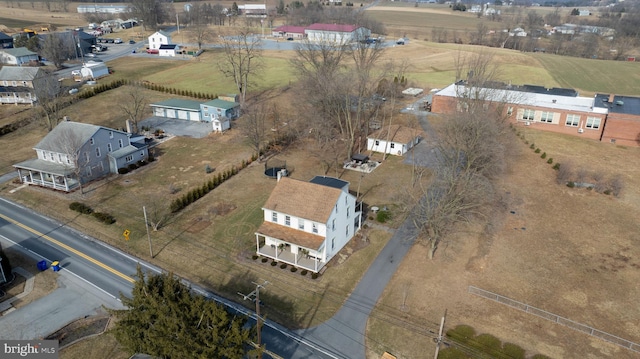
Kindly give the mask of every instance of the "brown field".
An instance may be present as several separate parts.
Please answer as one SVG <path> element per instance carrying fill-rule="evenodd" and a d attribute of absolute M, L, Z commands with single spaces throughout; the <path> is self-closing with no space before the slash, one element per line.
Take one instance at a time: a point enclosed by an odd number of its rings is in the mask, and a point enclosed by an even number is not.
<path fill-rule="evenodd" d="M 492 238 L 477 235 L 480 229 L 470 226 L 461 228 L 439 252 L 434 260 L 428 260 L 425 247 L 417 245 L 409 254 L 386 291 L 369 323 L 368 340 L 371 358 L 385 350 L 405 358 L 423 358 L 425 352 L 433 352 L 434 346 L 430 335 L 418 334 L 419 330 L 437 330 L 440 317 L 448 309 L 446 329 L 462 324 L 472 325 L 478 333 L 490 333 L 505 342 L 517 343 L 531 354 L 540 353 L 555 358 L 636 358 L 637 354 L 617 346 L 537 317 L 467 293 L 468 286 L 472 285 L 516 300 L 637 343 L 640 342 L 640 311 L 635 300 L 640 294 L 640 251 L 635 244 L 637 240 L 640 187 L 637 170 L 640 163 L 640 149 L 621 147 L 520 128 L 528 139 L 559 163 L 572 162 L 590 173 L 599 172 L 608 177 L 618 174 L 624 176 L 625 192 L 618 198 L 581 189 L 573 189 L 555 183 L 555 170 L 523 143 L 521 153 L 514 154 L 515 162 L 500 186 L 509 206 L 494 214 L 503 221 L 503 229 Z M 401 319 L 399 324 L 385 319 L 388 315 Z M 406 294 L 406 308 L 400 310 Z"/>
<path fill-rule="evenodd" d="M 503 219 L 503 229 L 491 239 L 481 238 L 474 226 L 460 228 L 432 261 L 427 260 L 425 248 L 417 244 L 402 264 L 371 317 L 367 334 L 369 357 L 376 358 L 385 350 L 404 358 L 423 358 L 434 349 L 431 336 L 420 334 L 420 330 L 436 328 L 444 309 L 448 310 L 446 329 L 462 323 L 473 326 L 478 333 L 489 333 L 527 349 L 529 353 L 541 353 L 554 358 L 633 358 L 629 351 L 541 319 L 466 293 L 469 285 L 480 287 L 638 343 L 640 312 L 636 302 L 640 292 L 640 251 L 636 247 L 640 206 L 640 150 L 519 128 L 529 142 L 533 142 L 558 163 L 572 162 L 578 167 L 607 176 L 621 174 L 626 184 L 620 199 L 556 184 L 552 167 L 523 144 L 500 188 L 509 205 L 495 216 Z M 231 298 L 250 287 L 252 280 L 267 279 L 271 282 L 264 293 L 268 317 L 294 327 L 316 324 L 332 316 L 391 235 L 384 228 L 370 227 L 361 233 L 369 242 L 356 238 L 344 252 L 346 260 L 334 262 L 318 281 L 250 259 L 255 242 L 254 232 L 261 220 L 261 206 L 276 183 L 263 175 L 263 164 L 257 162 L 173 218 L 167 226 L 152 234 L 155 257 L 150 259 L 141 207 L 158 208 L 223 170 L 250 157 L 252 151 L 236 128 L 223 135 L 212 135 L 202 140 L 174 138 L 156 148 L 158 161 L 135 172 L 92 184 L 84 194 L 63 195 L 32 187 L 9 194 L 18 185 L 10 182 L 0 186 L 0 194 L 48 214 L 96 237 Z M 410 59 L 409 85 L 427 89 L 443 87 L 454 80 L 453 60 L 458 52 L 470 54 L 485 50 L 477 47 L 429 43 L 430 29 L 409 30 L 410 44 L 391 48 L 386 57 L 393 60 Z M 593 91 L 572 68 L 594 66 L 615 72 L 616 63 L 598 63 L 572 59 L 569 66 L 554 58 L 493 48 L 506 80 L 522 83 L 574 87 L 584 91 Z M 358 173 L 329 171 L 327 175 L 339 175 L 355 188 L 360 181 L 365 203 L 389 205 L 396 215 L 390 226 L 395 227 L 403 217 L 399 200 L 412 169 L 392 157 L 373 173 L 361 178 Z M 205 87 L 206 80 L 192 76 L 208 70 L 203 64 L 177 63 L 168 60 L 123 58 L 108 64 L 116 70 L 110 79 L 127 78 L 143 79 L 178 87 L 191 85 L 185 77 Z M 123 94 L 123 88 L 106 92 L 64 110 L 71 119 L 120 128 L 124 119 L 115 105 Z M 327 172 L 324 153 L 308 142 L 302 142 L 275 155 L 293 169 L 293 178 L 306 179 Z M 47 132 L 38 124 L 34 124 L 1 138 L 4 147 L 15 149 L 0 159 L 0 172 L 10 172 L 12 164 L 33 156 L 32 148 Z M 76 200 L 92 205 L 94 209 L 114 214 L 118 222 L 108 227 L 67 210 L 70 202 Z M 455 19 L 437 9 L 405 8 L 408 12 L 437 16 L 473 28 L 474 17 Z M 281 77 L 287 54 L 269 54 Z M 277 92 L 279 103 L 295 104 L 294 91 Z M 1 107 L 0 125 L 10 122 L 15 107 Z M 630 76 L 603 83 L 603 92 L 614 92 L 617 81 L 636 81 Z M 385 6 L 389 18 L 402 26 L 402 12 Z M 35 21 L 45 21 L 41 14 L 20 8 L 8 11 L 20 11 Z M 111 338 L 94 346 L 119 351 Z M 132 230 L 131 241 L 125 244 L 120 235 L 125 228 Z M 160 101 L 170 96 L 148 91 L 151 101 Z M 215 169 L 212 175 L 204 172 L 206 164 Z M 213 61 L 214 55 L 205 55 L 201 61 Z M 391 31 L 403 31 L 390 22 Z M 171 195 L 170 186 L 181 190 Z M 411 118 L 402 117 L 400 121 L 411 123 Z M 420 21 L 419 15 L 405 20 Z M 633 82 L 623 88 L 633 90 Z"/>

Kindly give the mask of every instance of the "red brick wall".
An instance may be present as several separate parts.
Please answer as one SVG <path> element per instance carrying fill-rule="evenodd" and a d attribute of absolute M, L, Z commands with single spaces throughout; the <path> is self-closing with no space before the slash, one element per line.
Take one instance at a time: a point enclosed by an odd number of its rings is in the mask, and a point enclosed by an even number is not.
<path fill-rule="evenodd" d="M 621 114 L 615 113 L 610 113 L 607 117 L 607 121 L 601 141 L 610 143 L 614 139 L 616 144 L 630 146 L 640 146 L 640 116 L 638 115 Z"/>
<path fill-rule="evenodd" d="M 508 107 L 513 107 L 512 113 L 508 120 L 518 126 L 525 126 L 526 121 L 517 120 L 518 109 L 532 109 L 538 111 L 547 111 L 556 113 L 560 113 L 560 119 L 558 124 L 554 124 L 535 121 L 530 121 L 530 128 L 582 137 L 596 140 L 600 140 L 601 135 L 604 127 L 605 121 L 604 115 L 584 112 L 566 111 L 541 107 L 510 105 L 505 105 L 505 112 Z M 439 96 L 435 94 L 432 100 L 432 112 L 444 114 L 453 114 L 456 110 L 456 103 L 457 99 L 455 97 Z M 580 115 L 580 122 L 579 127 L 565 126 L 566 114 L 575 114 Z M 601 119 L 601 123 L 599 129 L 589 129 L 585 127 L 587 116 L 592 117 L 597 117 Z M 580 127 L 584 130 L 582 133 L 577 132 Z"/>

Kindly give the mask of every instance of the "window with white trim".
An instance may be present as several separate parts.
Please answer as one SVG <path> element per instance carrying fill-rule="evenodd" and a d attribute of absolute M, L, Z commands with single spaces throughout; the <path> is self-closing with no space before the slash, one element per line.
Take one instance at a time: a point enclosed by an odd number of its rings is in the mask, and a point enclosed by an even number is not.
<path fill-rule="evenodd" d="M 111 143 L 108 143 L 107 146 L 108 152 L 112 152 L 112 147 Z"/>
<path fill-rule="evenodd" d="M 118 140 L 119 148 L 123 148 L 123 141 L 124 140 L 120 139 Z"/>
<path fill-rule="evenodd" d="M 316 223 L 313 223 L 312 226 L 312 232 L 314 233 L 318 233 L 318 227 Z"/>
<path fill-rule="evenodd" d="M 349 225 L 348 225 L 345 227 L 346 229 L 345 233 L 347 237 L 349 234 Z"/>
<path fill-rule="evenodd" d="M 379 146 L 380 145 L 380 141 L 379 140 L 375 140 L 375 146 Z"/>
<path fill-rule="evenodd" d="M 94 138 L 90 138 L 90 144 L 93 145 L 95 144 L 95 142 Z"/>
<path fill-rule="evenodd" d="M 113 131 L 109 131 L 109 138 L 112 139 L 113 139 L 114 134 Z"/>
<path fill-rule="evenodd" d="M 535 111 L 531 109 L 524 109 L 522 119 L 524 120 L 528 120 L 533 121 L 534 119 Z"/>
<path fill-rule="evenodd" d="M 566 126 L 577 127 L 579 126 L 580 118 L 580 116 L 576 114 L 567 114 L 566 118 L 565 123 Z"/>
<path fill-rule="evenodd" d="M 334 250 L 335 246 L 335 238 L 332 238 L 332 244 L 331 249 Z"/>
<path fill-rule="evenodd" d="M 125 160 L 127 163 L 133 161 L 133 156 L 131 155 L 129 155 L 125 157 Z"/>
<path fill-rule="evenodd" d="M 90 159 L 89 152 L 84 152 L 85 163 L 86 162 L 88 163 Z"/>
<path fill-rule="evenodd" d="M 96 149 L 96 157 L 100 157 L 101 155 L 100 149 L 98 146 Z"/>
<path fill-rule="evenodd" d="M 587 117 L 585 127 L 591 129 L 597 129 L 600 127 L 601 119 L 596 117 Z"/>
<path fill-rule="evenodd" d="M 335 231 L 336 225 L 336 221 L 335 217 L 332 221 L 332 230 Z"/>
<path fill-rule="evenodd" d="M 300 230 L 304 230 L 305 224 L 303 219 L 298 219 L 298 227 Z"/>
<path fill-rule="evenodd" d="M 543 111 L 541 115 L 541 119 L 540 120 L 541 122 L 552 123 L 553 121 L 554 113 L 552 112 Z"/>
<path fill-rule="evenodd" d="M 291 224 L 291 217 L 289 215 L 285 215 L 285 225 L 290 226 Z"/>
<path fill-rule="evenodd" d="M 390 146 L 391 149 L 395 148 L 395 143 L 391 143 Z"/>
<path fill-rule="evenodd" d="M 507 115 L 510 116 L 512 115 L 513 111 L 513 107 L 508 107 L 507 110 Z"/>
<path fill-rule="evenodd" d="M 272 222 L 277 222 L 278 220 L 278 216 L 276 212 L 272 212 Z"/>

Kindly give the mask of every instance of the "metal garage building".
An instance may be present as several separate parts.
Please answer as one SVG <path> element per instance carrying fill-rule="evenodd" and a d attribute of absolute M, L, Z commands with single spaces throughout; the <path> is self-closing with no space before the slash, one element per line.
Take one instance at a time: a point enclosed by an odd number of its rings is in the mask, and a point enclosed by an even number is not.
<path fill-rule="evenodd" d="M 188 100 L 174 99 L 171 99 L 160 102 L 151 104 L 154 116 L 159 117 L 163 117 L 173 119 L 177 119 L 195 121 L 201 121 L 201 115 L 200 108 L 201 102 Z"/>

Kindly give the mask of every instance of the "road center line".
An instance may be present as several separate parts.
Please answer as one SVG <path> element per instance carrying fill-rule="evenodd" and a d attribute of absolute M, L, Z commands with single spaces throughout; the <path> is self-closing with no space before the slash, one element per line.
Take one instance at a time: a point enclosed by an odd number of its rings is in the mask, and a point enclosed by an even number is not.
<path fill-rule="evenodd" d="M 135 281 L 132 277 L 128 276 L 105 264 L 75 249 L 36 230 L 2 214 L 0 214 L 0 218 L 1 218 L 15 225 L 28 231 L 29 232 L 73 253 L 78 256 L 85 259 L 98 266 L 128 281 L 129 282 L 134 283 Z"/>

